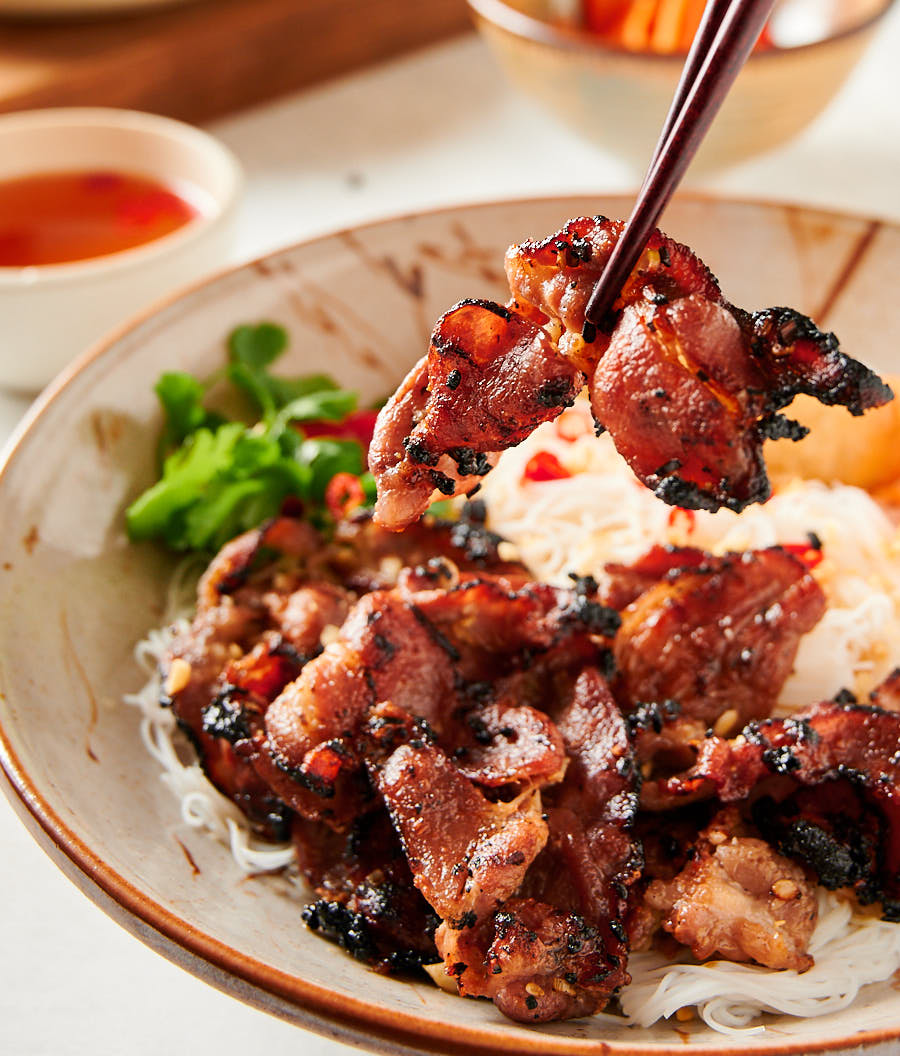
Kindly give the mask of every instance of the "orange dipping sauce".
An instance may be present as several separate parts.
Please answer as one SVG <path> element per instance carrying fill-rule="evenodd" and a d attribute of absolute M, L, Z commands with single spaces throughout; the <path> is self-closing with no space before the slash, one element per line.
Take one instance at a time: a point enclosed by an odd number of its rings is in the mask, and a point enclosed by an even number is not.
<path fill-rule="evenodd" d="M 17 267 L 58 264 L 108 255 L 153 241 L 178 229 L 200 214 L 197 207 L 164 185 L 146 177 L 107 171 L 39 173 L 0 182 L 0 267 Z"/>

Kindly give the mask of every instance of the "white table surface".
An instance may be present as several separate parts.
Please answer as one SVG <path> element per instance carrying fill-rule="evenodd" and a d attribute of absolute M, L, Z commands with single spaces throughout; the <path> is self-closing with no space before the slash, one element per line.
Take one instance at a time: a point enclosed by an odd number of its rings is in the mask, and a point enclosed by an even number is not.
<path fill-rule="evenodd" d="M 569 133 L 510 91 L 481 42 L 471 36 L 222 121 L 211 127 L 242 160 L 249 178 L 232 260 L 241 261 L 301 238 L 379 216 L 465 201 L 568 192 L 607 192 L 633 189 L 638 173 Z M 250 1053 L 334 1056 L 355 1051 L 269 1017 L 215 991 L 144 947 L 81 895 L 46 858 L 2 800 L 0 810 L 0 1053 L 16 1056 L 139 1055 L 186 1051 L 195 1056 L 245 1056 Z M 861 65 L 825 114 L 791 145 L 704 180 L 700 187 L 744 197 L 781 198 L 900 219 L 900 8 L 898 4 Z M 6 439 L 29 404 L 27 398 L 0 393 L 0 440 Z"/>

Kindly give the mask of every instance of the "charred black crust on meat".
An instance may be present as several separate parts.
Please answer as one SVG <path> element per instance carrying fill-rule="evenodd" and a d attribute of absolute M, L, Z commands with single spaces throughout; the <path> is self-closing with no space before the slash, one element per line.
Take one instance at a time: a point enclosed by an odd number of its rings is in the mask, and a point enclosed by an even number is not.
<path fill-rule="evenodd" d="M 436 465 L 439 460 L 439 455 L 433 454 L 423 440 L 408 435 L 403 441 L 403 445 L 410 460 L 418 464 L 432 467 Z"/>
<path fill-rule="evenodd" d="M 686 480 L 674 474 L 659 481 L 653 488 L 653 494 L 667 504 L 687 509 L 715 512 L 722 507 L 739 513 L 749 505 L 764 502 L 771 496 L 771 486 L 763 471 L 753 479 L 745 496 L 732 495 L 728 490 L 728 481 L 720 481 L 709 490 L 705 489 L 695 482 Z"/>
<path fill-rule="evenodd" d="M 772 797 L 763 796 L 753 806 L 753 819 L 763 836 L 783 854 L 802 862 L 813 870 L 822 886 L 829 890 L 857 886 L 857 896 L 865 895 L 858 885 L 863 881 L 869 881 L 873 861 L 878 852 L 870 836 L 861 830 L 852 817 L 839 815 L 830 819 L 830 831 L 799 814 L 799 809 L 789 803 L 777 804 Z M 876 898 L 868 897 L 870 903 Z"/>
<path fill-rule="evenodd" d="M 463 506 L 459 519 L 450 525 L 450 541 L 452 545 L 463 552 L 468 560 L 478 565 L 488 565 L 500 563 L 498 548 L 499 544 L 504 541 L 502 536 L 489 530 L 485 526 L 487 514 L 486 506 L 481 499 L 467 501 Z"/>
<path fill-rule="evenodd" d="M 492 467 L 485 452 L 478 452 L 469 447 L 456 447 L 448 449 L 447 453 L 455 462 L 459 471 L 462 476 L 484 476 L 490 471 Z"/>
<path fill-rule="evenodd" d="M 561 377 L 544 381 L 535 392 L 535 399 L 539 405 L 549 408 L 571 406 L 574 402 L 578 392 L 578 388 L 569 378 Z"/>
<path fill-rule="evenodd" d="M 802 425 L 798 422 L 778 413 L 772 413 L 762 418 L 757 426 L 761 436 L 772 440 L 789 439 L 796 442 L 807 436 L 811 430 L 807 427 Z"/>
<path fill-rule="evenodd" d="M 436 958 L 436 951 L 424 951 L 411 948 L 394 950 L 387 954 L 380 948 L 377 936 L 368 917 L 361 913 L 352 910 L 340 902 L 323 898 L 303 908 L 301 917 L 308 928 L 335 943 L 356 959 L 385 971 L 407 973 L 415 971 Z"/>
<path fill-rule="evenodd" d="M 676 700 L 668 699 L 661 702 L 656 701 L 639 703 L 624 717 L 629 734 L 633 738 L 640 732 L 649 730 L 657 734 L 661 732 L 666 723 L 678 717 L 681 713 L 681 706 Z"/>
<path fill-rule="evenodd" d="M 770 393 L 772 409 L 784 406 L 799 393 L 811 395 L 824 405 L 844 405 L 853 416 L 860 416 L 868 409 L 882 405 L 893 398 L 893 391 L 876 373 L 841 351 L 834 333 L 820 331 L 808 317 L 790 308 L 774 307 L 753 314 L 750 318 L 751 351 L 765 360 L 763 349 L 789 348 L 800 340 L 811 341 L 824 361 L 812 378 L 804 378 L 792 371 L 782 385 Z"/>
<path fill-rule="evenodd" d="M 429 477 L 434 487 L 443 494 L 447 496 L 452 496 L 456 489 L 455 481 L 447 475 L 437 470 L 433 469 L 429 471 Z"/>
<path fill-rule="evenodd" d="M 621 617 L 616 610 L 591 599 L 584 593 L 576 592 L 568 606 L 560 611 L 562 625 L 575 625 L 603 637 L 612 638 L 621 626 Z"/>
<path fill-rule="evenodd" d="M 441 630 L 433 624 L 417 605 L 410 603 L 408 608 L 418 622 L 425 630 L 434 643 L 442 649 L 453 663 L 459 662 L 460 658 L 459 651 Z"/>
<path fill-rule="evenodd" d="M 578 268 L 583 264 L 591 261 L 593 254 L 593 246 L 589 241 L 575 231 L 570 226 L 565 229 L 566 234 L 565 238 L 557 236 L 553 241 L 553 245 L 557 252 L 562 256 L 566 266 L 570 268 Z"/>
<path fill-rule="evenodd" d="M 202 711 L 202 730 L 211 736 L 222 738 L 232 745 L 252 737 L 252 727 L 245 706 L 246 691 L 232 685 L 225 685 Z"/>
<path fill-rule="evenodd" d="M 490 312 L 505 321 L 510 321 L 513 317 L 511 311 L 505 307 L 491 300 L 478 298 L 465 298 L 457 303 L 445 314 L 449 315 L 460 308 L 468 306 L 475 306 L 480 307 Z"/>

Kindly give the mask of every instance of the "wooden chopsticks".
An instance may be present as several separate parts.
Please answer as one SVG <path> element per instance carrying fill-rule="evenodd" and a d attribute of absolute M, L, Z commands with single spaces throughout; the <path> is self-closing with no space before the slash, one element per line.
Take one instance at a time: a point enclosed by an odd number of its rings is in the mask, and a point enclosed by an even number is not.
<path fill-rule="evenodd" d="M 623 234 L 613 251 L 597 283 L 585 311 L 585 340 L 592 340 L 594 328 L 609 329 L 610 311 L 639 258 L 649 236 L 680 181 L 733 82 L 743 66 L 772 11 L 775 0 L 708 0 L 648 170 Z"/>

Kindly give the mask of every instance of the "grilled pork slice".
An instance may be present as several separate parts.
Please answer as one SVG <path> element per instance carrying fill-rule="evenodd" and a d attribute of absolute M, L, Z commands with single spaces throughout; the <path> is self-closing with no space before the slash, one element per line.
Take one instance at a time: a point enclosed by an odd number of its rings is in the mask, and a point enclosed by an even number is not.
<path fill-rule="evenodd" d="M 730 734 L 751 719 L 768 717 L 793 666 L 801 636 L 813 628 L 826 610 L 823 592 L 800 559 L 781 547 L 715 556 L 696 549 L 657 546 L 631 566 L 609 566 L 604 599 L 622 605 L 622 626 L 613 646 L 617 672 L 612 686 L 636 737 L 638 758 L 643 762 L 658 760 L 668 765 L 689 766 L 694 756 L 693 743 L 704 738 L 708 727 Z"/>
<path fill-rule="evenodd" d="M 754 797 L 754 819 L 762 832 L 783 853 L 808 865 L 828 889 L 852 887 L 861 903 L 881 902 L 885 919 L 900 920 L 900 713 L 875 706 L 827 701 L 788 718 L 749 724 L 733 741 L 710 737 L 702 743 L 696 765 L 687 773 L 664 782 L 668 795 L 685 798 L 716 795 L 725 804 Z"/>
<path fill-rule="evenodd" d="M 645 905 L 662 915 L 662 927 L 702 961 L 716 954 L 733 961 L 751 961 L 771 968 L 804 971 L 814 963 L 807 950 L 817 917 L 815 887 L 802 867 L 782 855 L 763 840 L 745 833 L 738 813 L 734 808 L 721 811 L 700 835 L 693 848 L 693 857 L 672 881 L 653 880 L 645 892 Z"/>
<path fill-rule="evenodd" d="M 377 527 L 366 517 L 338 524 L 333 539 L 326 541 L 307 522 L 282 516 L 229 542 L 213 559 L 198 585 L 197 610 L 190 627 L 175 638 L 161 664 L 166 702 L 193 742 L 211 782 L 241 807 L 256 826 L 271 836 L 286 837 L 290 811 L 274 786 L 286 780 L 277 768 L 259 760 L 259 740 L 270 704 L 301 674 L 307 663 L 321 653 L 323 633 L 336 633 L 361 595 L 371 590 L 394 588 L 404 566 L 419 568 L 426 583 L 441 577 L 437 569 L 444 554 L 459 568 L 469 572 L 504 572 L 511 583 L 526 580 L 521 564 L 500 560 L 497 537 L 483 528 L 484 512 L 474 504 L 455 525 L 427 519 L 402 536 Z M 419 681 L 412 654 L 407 665 L 406 681 Z M 326 772 L 333 761 L 323 755 L 318 770 Z"/>
<path fill-rule="evenodd" d="M 587 379 L 596 425 L 607 430 L 638 478 L 666 502 L 691 509 L 739 509 L 769 497 L 770 489 L 761 452 L 766 438 L 801 439 L 807 430 L 778 413 L 802 392 L 826 404 L 840 404 L 856 415 L 890 401 L 893 393 L 875 374 L 840 351 L 834 334 L 820 332 L 808 318 L 784 307 L 749 313 L 728 303 L 708 269 L 688 248 L 655 231 L 602 328 L 585 323 L 584 312 L 590 294 L 623 230 L 623 224 L 598 217 L 573 219 L 551 237 L 511 246 L 505 259 L 512 297 L 507 307 L 484 301 L 462 301 L 438 320 L 428 354 L 414 368 L 379 415 L 369 459 L 379 490 L 376 519 L 396 531 L 420 517 L 436 494 L 469 493 L 507 447 L 515 446 L 539 424 L 557 417 Z"/>
<path fill-rule="evenodd" d="M 265 713 L 265 734 L 257 739 L 254 766 L 281 798 L 305 816 L 343 827 L 374 802 L 362 771 L 369 750 L 364 735 L 376 707 L 384 702 L 428 724 L 441 746 L 456 754 L 469 775 L 490 787 L 529 784 L 558 772 L 563 759 L 560 739 L 533 708 L 524 711 L 525 701 L 509 700 L 498 680 L 524 668 L 559 662 L 560 655 L 596 658 L 605 648 L 603 636 L 612 634 L 618 625 L 618 615 L 588 597 L 571 591 L 494 575 L 463 575 L 447 560 L 438 568 L 403 575 L 396 590 L 369 593 L 352 609 L 335 640 L 288 685 Z"/>
<path fill-rule="evenodd" d="M 527 853 L 518 887 L 495 885 L 495 900 L 467 919 L 444 920 L 435 936 L 448 973 L 456 978 L 461 995 L 490 997 L 505 1015 L 524 1022 L 539 1022 L 589 1014 L 602 1008 L 621 985 L 627 984 L 627 937 L 624 924 L 631 888 L 640 873 L 640 850 L 631 833 L 637 802 L 637 778 L 625 725 L 600 671 L 588 666 L 566 686 L 560 681 L 545 703 L 565 743 L 568 765 L 561 781 L 547 784 L 541 791 L 544 848 L 539 854 Z"/>

